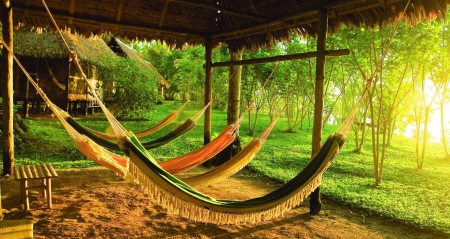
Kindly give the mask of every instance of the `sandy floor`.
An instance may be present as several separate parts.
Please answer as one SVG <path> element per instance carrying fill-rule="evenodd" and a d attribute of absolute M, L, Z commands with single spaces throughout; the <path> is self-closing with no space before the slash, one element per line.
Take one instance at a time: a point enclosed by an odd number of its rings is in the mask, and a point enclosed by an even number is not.
<path fill-rule="evenodd" d="M 20 193 L 19 183 L 11 177 L 1 179 L 1 186 L 3 213 L 6 220 L 19 219 L 31 219 L 34 223 L 34 238 L 290 238 L 447 238 L 447 237 L 415 229 L 390 220 L 371 216 L 365 212 L 334 204 L 324 199 L 323 211 L 318 215 L 313 216 L 309 214 L 307 201 L 300 207 L 290 211 L 282 217 L 267 222 L 254 225 L 217 225 L 193 222 L 167 212 L 164 208 L 155 204 L 146 197 L 142 190 L 132 183 L 117 176 L 107 169 L 98 167 L 86 169 L 56 170 L 60 177 L 52 180 L 53 202 L 53 209 L 47 209 L 45 200 L 41 196 L 39 192 L 31 192 L 30 211 L 24 213 Z M 214 186 L 202 187 L 197 189 L 213 197 L 242 200 L 262 195 L 277 187 L 269 182 L 247 177 L 234 177 Z"/>

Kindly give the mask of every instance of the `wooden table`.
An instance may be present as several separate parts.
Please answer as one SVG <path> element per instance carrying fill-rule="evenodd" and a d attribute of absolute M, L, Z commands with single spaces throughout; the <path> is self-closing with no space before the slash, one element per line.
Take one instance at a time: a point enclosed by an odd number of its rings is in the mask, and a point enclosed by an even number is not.
<path fill-rule="evenodd" d="M 49 164 L 43 164 L 39 165 L 14 166 L 14 175 L 15 181 L 20 181 L 21 190 L 22 196 L 24 203 L 25 210 L 29 210 L 29 203 L 28 190 L 33 189 L 42 189 L 43 196 L 47 198 L 47 202 L 48 208 L 52 208 L 52 201 L 51 194 L 52 196 L 51 187 L 51 179 L 58 176 L 53 167 Z M 28 181 L 40 181 L 40 184 L 28 186 Z"/>

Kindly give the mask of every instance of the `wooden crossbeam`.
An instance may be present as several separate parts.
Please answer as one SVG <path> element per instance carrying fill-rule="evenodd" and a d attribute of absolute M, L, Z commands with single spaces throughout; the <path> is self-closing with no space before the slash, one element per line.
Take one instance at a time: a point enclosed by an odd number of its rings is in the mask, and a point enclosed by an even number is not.
<path fill-rule="evenodd" d="M 317 52 L 308 52 L 306 53 L 302 53 L 287 55 L 283 55 L 264 58 L 252 59 L 238 61 L 234 61 L 220 62 L 212 63 L 212 67 L 217 67 L 236 66 L 241 65 L 256 64 L 272 62 L 292 60 L 303 59 L 315 57 L 317 56 Z M 347 55 L 351 54 L 349 49 L 343 49 L 341 50 L 330 50 L 325 52 L 326 57 L 327 56 L 340 56 Z"/>

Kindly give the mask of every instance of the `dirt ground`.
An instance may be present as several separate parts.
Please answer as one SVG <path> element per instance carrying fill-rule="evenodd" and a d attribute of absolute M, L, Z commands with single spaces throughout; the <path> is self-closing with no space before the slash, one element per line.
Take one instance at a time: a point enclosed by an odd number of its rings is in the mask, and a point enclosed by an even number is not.
<path fill-rule="evenodd" d="M 319 238 L 412 238 L 448 238 L 448 236 L 435 234 L 430 232 L 415 229 L 391 220 L 372 216 L 365 212 L 334 204 L 327 200 L 323 200 L 323 211 L 318 215 L 313 216 L 308 213 L 308 201 L 281 217 L 267 222 L 251 225 L 217 225 L 194 222 L 170 213 L 160 206 L 150 201 L 139 187 L 104 168 L 98 167 L 86 169 L 57 170 L 59 177 L 52 180 L 53 208 L 47 210 L 45 201 L 41 196 L 40 192 L 31 191 L 30 204 L 31 210 L 24 213 L 19 184 L 13 177 L 1 178 L 2 207 L 5 220 L 18 219 L 31 219 L 34 223 L 34 238 L 203 238 L 302 238 L 306 239 Z M 241 176 L 226 180 L 218 185 L 205 187 L 198 187 L 197 189 L 216 198 L 242 200 L 262 195 L 274 189 L 277 185 L 263 180 Z"/>

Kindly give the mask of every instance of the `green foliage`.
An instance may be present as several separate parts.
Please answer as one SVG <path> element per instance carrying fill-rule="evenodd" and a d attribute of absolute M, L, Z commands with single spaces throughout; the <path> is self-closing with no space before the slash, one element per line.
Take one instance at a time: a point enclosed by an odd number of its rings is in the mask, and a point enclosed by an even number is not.
<path fill-rule="evenodd" d="M 154 109 L 157 102 L 161 100 L 157 91 L 159 84 L 154 75 L 150 75 L 144 68 L 139 66 L 142 63 L 136 60 L 121 57 L 109 58 L 105 57 L 102 61 L 102 66 L 99 70 L 99 75 L 103 81 L 104 87 L 104 96 L 105 102 L 112 110 L 118 118 L 138 118 L 143 117 L 145 113 Z"/>

